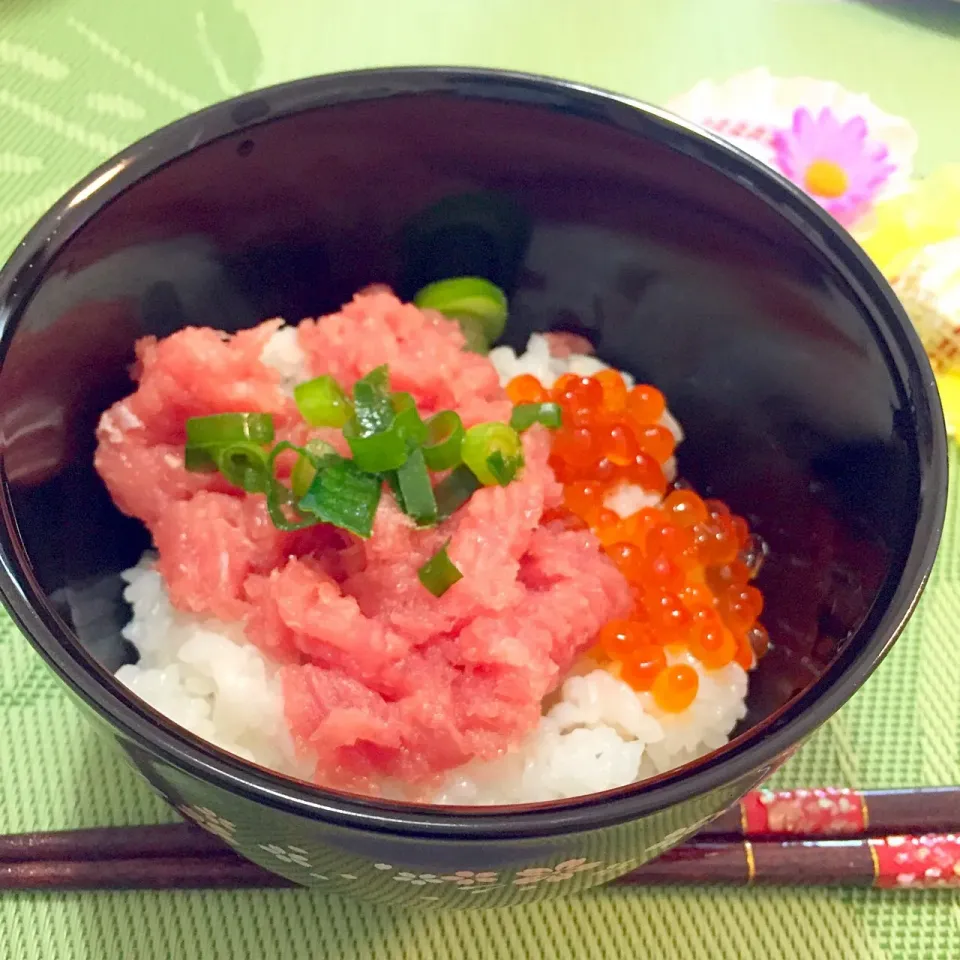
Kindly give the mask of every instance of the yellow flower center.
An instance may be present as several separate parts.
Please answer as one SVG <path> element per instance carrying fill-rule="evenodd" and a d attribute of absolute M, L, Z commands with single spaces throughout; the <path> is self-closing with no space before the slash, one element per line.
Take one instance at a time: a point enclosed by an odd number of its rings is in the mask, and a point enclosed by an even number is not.
<path fill-rule="evenodd" d="M 838 164 L 829 160 L 818 159 L 813 161 L 807 168 L 804 177 L 805 188 L 812 194 L 829 198 L 836 198 L 842 196 L 848 188 L 848 178 L 844 169 Z"/>

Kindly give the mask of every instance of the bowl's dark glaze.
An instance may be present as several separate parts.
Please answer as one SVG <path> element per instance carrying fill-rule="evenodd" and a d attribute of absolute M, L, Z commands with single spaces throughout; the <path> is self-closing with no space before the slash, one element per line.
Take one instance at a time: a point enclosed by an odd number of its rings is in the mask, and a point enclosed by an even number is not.
<path fill-rule="evenodd" d="M 943 424 L 929 367 L 893 295 L 849 238 L 798 192 L 745 156 L 668 118 L 602 93 L 533 78 L 469 71 L 400 70 L 306 80 L 223 104 L 159 132 L 91 175 L 34 230 L 0 276 L 3 327 L 0 401 L 5 479 L 2 592 L 35 644 L 159 789 L 260 862 L 300 881 L 383 899 L 457 903 L 523 900 L 603 881 L 675 842 L 753 785 L 852 694 L 878 662 L 908 616 L 931 565 L 942 521 L 946 480 Z M 275 314 L 294 321 L 331 310 L 365 283 L 388 282 L 406 296 L 439 271 L 470 268 L 508 286 L 513 308 L 507 340 L 519 347 L 531 331 L 565 327 L 588 333 L 605 359 L 661 386 L 689 434 L 679 459 L 685 476 L 749 516 L 773 547 L 763 580 L 774 650 L 754 676 L 744 736 L 687 774 L 580 802 L 481 814 L 378 805 L 308 789 L 230 760 L 163 723 L 107 677 L 130 654 L 118 633 L 127 615 L 117 576 L 146 546 L 142 530 L 117 514 L 92 470 L 93 426 L 104 407 L 131 388 L 126 371 L 135 337 L 199 323 L 234 330 Z M 483 190 L 509 195 L 523 208 L 532 227 L 521 263 L 480 242 L 462 264 L 414 263 L 403 243 L 404 225 L 444 196 Z M 408 881 L 406 873 L 451 875 L 457 870 L 494 872 L 495 883 Z M 562 865 L 563 883 L 519 874 L 517 869 Z"/>

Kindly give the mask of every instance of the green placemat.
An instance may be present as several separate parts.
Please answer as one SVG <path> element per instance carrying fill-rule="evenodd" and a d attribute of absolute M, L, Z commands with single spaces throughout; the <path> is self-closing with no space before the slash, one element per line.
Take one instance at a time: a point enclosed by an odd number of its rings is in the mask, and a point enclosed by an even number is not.
<path fill-rule="evenodd" d="M 0 0 L 0 255 L 6 255 L 32 221 L 83 173 L 134 138 L 190 110 L 242 90 L 304 74 L 363 66 L 408 63 L 455 63 L 506 67 L 567 76 L 660 102 L 709 75 L 718 79 L 763 63 L 782 75 L 806 74 L 836 79 L 853 89 L 865 89 L 887 110 L 909 116 L 920 133 L 922 170 L 960 156 L 960 136 L 951 122 L 960 83 L 960 22 L 952 4 L 786 0 L 382 0 L 337 5 L 321 0 L 178 0 L 152 4 L 83 0 Z M 696 958 L 787 958 L 799 960 L 954 960 L 960 956 L 960 894 L 947 892 L 665 890 L 591 894 L 578 900 L 499 912 L 442 916 L 398 912 L 323 898 L 308 891 L 152 894 L 0 895 L 0 960 L 339 958 Z M 836 784 L 863 787 L 960 783 L 960 541 L 954 496 L 941 557 L 925 599 L 903 638 L 873 679 L 776 777 L 781 786 Z M 0 832 L 168 820 L 172 814 L 88 729 L 45 668 L 5 617 L 0 614 Z"/>

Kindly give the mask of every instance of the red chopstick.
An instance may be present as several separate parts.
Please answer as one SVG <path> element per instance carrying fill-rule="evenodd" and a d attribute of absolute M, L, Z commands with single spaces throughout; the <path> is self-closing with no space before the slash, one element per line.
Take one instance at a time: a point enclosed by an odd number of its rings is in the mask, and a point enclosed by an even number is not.
<path fill-rule="evenodd" d="M 960 826 L 960 786 L 857 791 L 847 788 L 815 788 L 780 791 L 758 790 L 747 794 L 741 801 L 714 820 L 698 835 L 698 839 L 714 836 L 742 836 L 750 839 L 900 834 L 949 833 Z"/>
<path fill-rule="evenodd" d="M 786 886 L 837 886 L 918 889 L 947 887 L 960 888 L 960 837 L 956 834 L 928 834 L 835 840 L 749 841 L 698 840 L 673 849 L 615 882 L 618 886 L 679 884 L 683 885 Z"/>

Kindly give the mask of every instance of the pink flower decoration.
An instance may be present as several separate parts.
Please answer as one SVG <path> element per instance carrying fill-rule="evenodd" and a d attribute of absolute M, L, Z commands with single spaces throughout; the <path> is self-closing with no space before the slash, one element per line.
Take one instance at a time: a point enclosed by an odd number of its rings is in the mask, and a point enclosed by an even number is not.
<path fill-rule="evenodd" d="M 784 174 L 807 192 L 840 222 L 848 226 L 865 211 L 896 167 L 887 161 L 888 151 L 885 145 L 867 140 L 867 123 L 862 116 L 854 116 L 843 124 L 829 108 L 823 108 L 816 117 L 807 109 L 802 107 L 794 111 L 792 127 L 775 133 L 774 142 L 777 164 Z"/>

